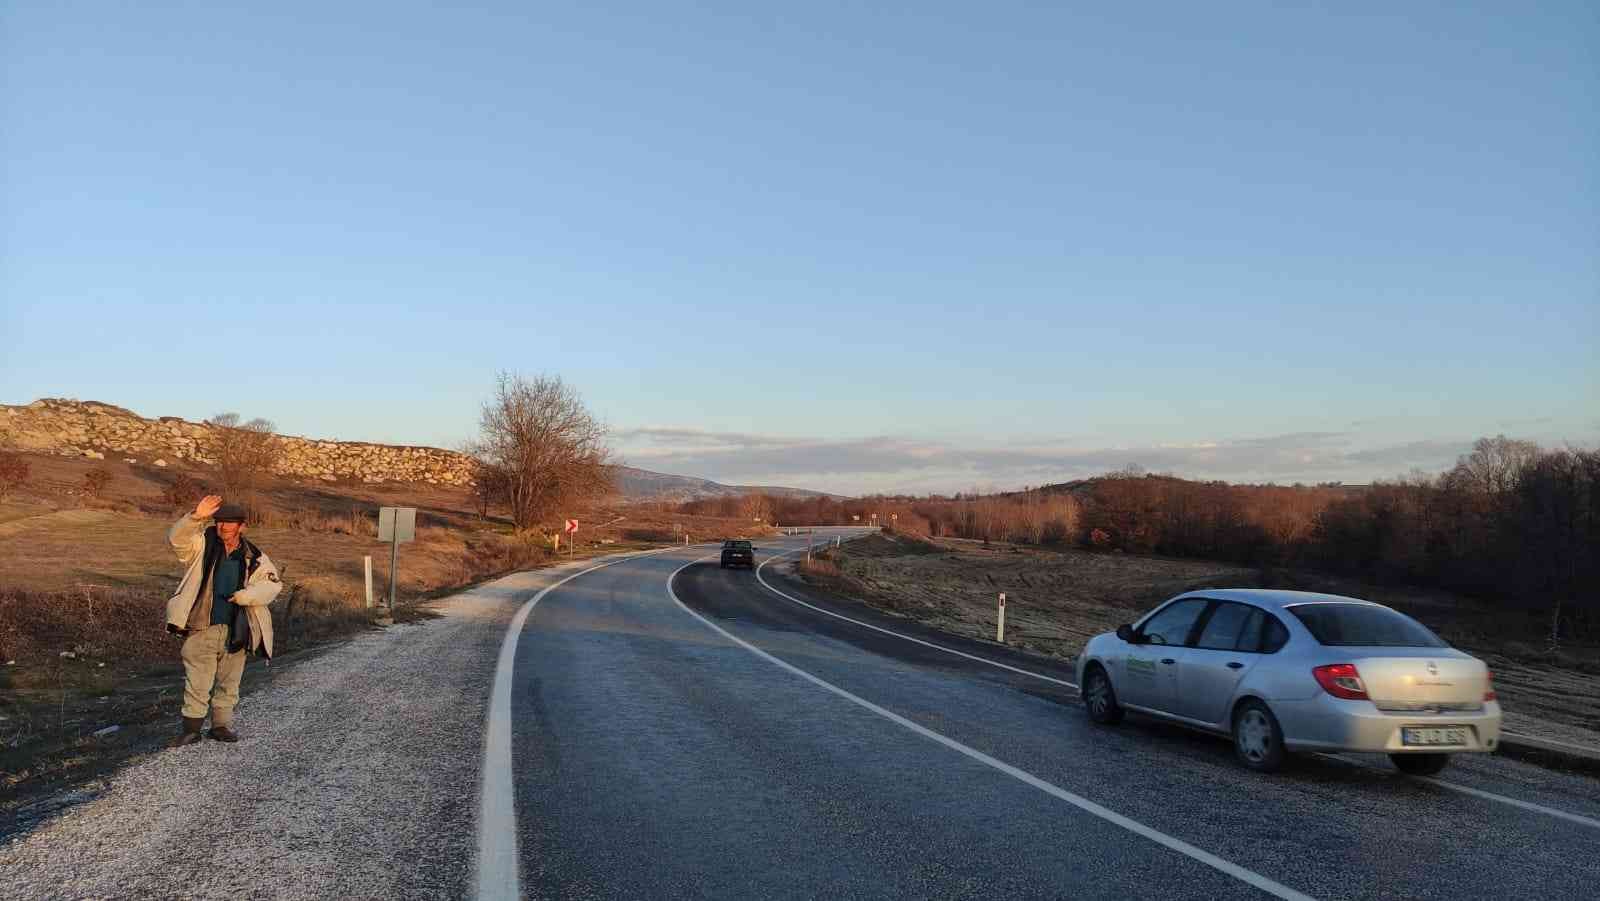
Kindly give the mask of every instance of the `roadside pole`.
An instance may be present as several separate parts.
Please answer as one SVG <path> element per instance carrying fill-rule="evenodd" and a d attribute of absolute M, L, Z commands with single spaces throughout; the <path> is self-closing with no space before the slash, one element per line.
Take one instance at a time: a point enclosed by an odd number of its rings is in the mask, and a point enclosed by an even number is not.
<path fill-rule="evenodd" d="M 394 537 L 391 541 L 391 558 L 389 586 L 388 608 L 392 615 L 396 600 L 397 584 L 397 573 L 398 539 Z"/>
<path fill-rule="evenodd" d="M 1000 592 L 998 600 L 997 629 L 997 635 L 996 642 L 1004 644 L 1005 618 L 1005 592 Z"/>
<path fill-rule="evenodd" d="M 379 513 L 378 539 L 390 541 L 391 546 L 391 559 L 389 577 L 388 615 L 392 617 L 397 595 L 398 571 L 398 545 L 402 542 L 411 542 L 415 536 L 415 520 L 416 508 L 406 507 L 381 507 Z"/>
<path fill-rule="evenodd" d="M 365 604 L 367 609 L 371 609 L 374 605 L 372 559 L 370 555 L 364 555 L 364 564 Z"/>

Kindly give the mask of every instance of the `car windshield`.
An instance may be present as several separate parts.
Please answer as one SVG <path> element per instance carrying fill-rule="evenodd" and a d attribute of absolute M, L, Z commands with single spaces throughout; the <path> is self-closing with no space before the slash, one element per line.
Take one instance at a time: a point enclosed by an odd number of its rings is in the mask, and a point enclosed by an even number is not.
<path fill-rule="evenodd" d="M 750 541 L 729 541 L 725 543 L 725 548 L 734 549 L 749 549 L 753 546 Z"/>
<path fill-rule="evenodd" d="M 1287 608 L 1312 634 L 1320 644 L 1327 646 L 1360 646 L 1441 648 L 1449 645 L 1415 620 L 1385 607 L 1360 604 L 1334 604 L 1295 605 Z"/>

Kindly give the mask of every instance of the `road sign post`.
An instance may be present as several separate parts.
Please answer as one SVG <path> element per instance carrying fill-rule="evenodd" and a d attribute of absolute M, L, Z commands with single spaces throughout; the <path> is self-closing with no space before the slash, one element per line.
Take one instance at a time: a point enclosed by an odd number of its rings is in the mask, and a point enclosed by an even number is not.
<path fill-rule="evenodd" d="M 565 519 L 565 525 L 564 532 L 569 535 L 569 556 L 575 551 L 576 535 L 580 522 L 576 519 Z"/>
<path fill-rule="evenodd" d="M 996 642 L 1004 644 L 1005 618 L 1005 592 L 999 592 L 997 622 L 997 635 Z"/>
<path fill-rule="evenodd" d="M 397 571 L 398 545 L 403 542 L 414 541 L 416 508 L 406 507 L 381 507 L 379 514 L 378 537 L 380 541 L 385 540 L 391 542 L 391 564 L 389 574 L 389 590 L 388 607 L 391 617 L 396 601 L 398 575 Z"/>

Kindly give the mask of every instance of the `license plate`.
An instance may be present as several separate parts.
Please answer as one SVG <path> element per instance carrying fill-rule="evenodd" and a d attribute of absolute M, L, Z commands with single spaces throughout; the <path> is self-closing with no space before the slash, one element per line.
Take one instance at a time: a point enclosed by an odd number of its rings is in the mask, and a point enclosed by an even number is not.
<path fill-rule="evenodd" d="M 1468 744 L 1468 730 L 1464 727 L 1427 727 L 1425 728 L 1403 728 L 1402 733 L 1402 744 L 1409 746 L 1463 745 Z"/>

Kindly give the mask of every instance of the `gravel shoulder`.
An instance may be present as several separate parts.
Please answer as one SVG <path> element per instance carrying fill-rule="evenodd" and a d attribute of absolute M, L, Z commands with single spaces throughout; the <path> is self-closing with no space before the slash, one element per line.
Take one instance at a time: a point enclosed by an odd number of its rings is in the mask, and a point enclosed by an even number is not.
<path fill-rule="evenodd" d="M 368 633 L 291 667 L 271 667 L 237 710 L 237 727 L 244 739 L 234 746 L 211 741 L 154 755 L 116 774 L 98 794 L 67 799 L 71 804 L 0 843 L 0 897 L 11 899 L 73 897 L 459 898 L 471 889 L 483 724 L 499 645 L 519 602 L 568 572 L 565 566 L 508 576 L 436 603 L 439 618 Z"/>

